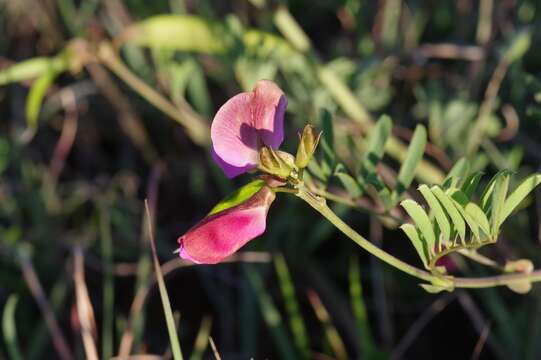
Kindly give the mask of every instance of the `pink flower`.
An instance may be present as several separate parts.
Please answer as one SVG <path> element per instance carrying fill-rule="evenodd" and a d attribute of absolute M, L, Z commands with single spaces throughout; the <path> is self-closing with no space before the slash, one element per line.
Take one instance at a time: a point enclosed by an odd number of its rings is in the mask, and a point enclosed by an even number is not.
<path fill-rule="evenodd" d="M 259 191 L 240 204 L 207 217 L 178 239 L 180 246 L 179 253 L 182 258 L 198 263 L 209 264 L 215 264 L 234 253 L 249 241 L 265 232 L 267 211 L 275 198 L 274 192 L 267 186 L 263 186 Z"/>
<path fill-rule="evenodd" d="M 287 104 L 287 100 L 283 92 L 274 82 L 267 80 L 259 80 L 252 92 L 243 92 L 229 99 L 217 112 L 211 125 L 212 154 L 214 159 L 228 177 L 231 178 L 256 168 L 259 160 L 259 150 L 264 145 L 274 149 L 278 149 L 284 138 L 283 125 L 283 118 Z"/>

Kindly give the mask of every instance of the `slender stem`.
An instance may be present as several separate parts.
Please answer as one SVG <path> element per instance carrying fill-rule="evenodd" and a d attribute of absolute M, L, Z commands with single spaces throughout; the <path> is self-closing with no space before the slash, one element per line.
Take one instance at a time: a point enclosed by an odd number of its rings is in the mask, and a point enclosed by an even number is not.
<path fill-rule="evenodd" d="M 423 270 L 417 268 L 402 261 L 374 245 L 359 234 L 337 216 L 326 204 L 324 199 L 313 194 L 304 188 L 304 186 L 300 186 L 297 195 L 298 196 L 305 201 L 329 221 L 337 228 L 352 240 L 368 252 L 394 267 L 395 267 L 404 272 L 420 279 L 431 282 L 435 279 L 435 276 Z"/>
<path fill-rule="evenodd" d="M 500 286 L 506 286 L 512 284 L 526 281 L 531 282 L 541 282 L 541 270 L 537 270 L 530 273 L 521 273 L 509 274 L 477 278 L 441 277 L 415 267 L 404 262 L 374 245 L 354 230 L 335 214 L 327 205 L 325 199 L 313 194 L 301 183 L 298 187 L 298 191 L 296 195 L 302 199 L 322 215 L 338 229 L 365 250 L 390 265 L 414 277 L 433 283 L 437 283 L 443 280 L 450 281 L 455 288 L 486 288 Z"/>

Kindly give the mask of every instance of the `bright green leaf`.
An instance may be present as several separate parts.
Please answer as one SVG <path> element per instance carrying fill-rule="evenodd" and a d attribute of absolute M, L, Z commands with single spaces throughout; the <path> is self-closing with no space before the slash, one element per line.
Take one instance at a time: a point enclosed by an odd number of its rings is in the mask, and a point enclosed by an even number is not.
<path fill-rule="evenodd" d="M 261 189 L 265 185 L 265 181 L 257 179 L 241 187 L 218 203 L 210 212 L 207 216 L 212 215 L 230 208 L 240 204 L 251 197 Z"/>
<path fill-rule="evenodd" d="M 428 247 L 424 241 L 421 238 L 415 226 L 411 224 L 404 224 L 400 226 L 400 227 L 408 237 L 412 243 L 422 261 L 424 266 L 428 269 L 429 257 Z"/>
<path fill-rule="evenodd" d="M 38 124 L 39 115 L 43 99 L 47 91 L 53 83 L 55 79 L 59 74 L 59 72 L 52 70 L 48 70 L 37 78 L 32 85 L 26 101 L 25 110 L 27 119 L 27 123 L 29 127 L 34 129 L 37 128 Z"/>
<path fill-rule="evenodd" d="M 444 239 L 446 242 L 451 240 L 451 225 L 449 220 L 445 212 L 440 203 L 428 187 L 429 186 L 422 184 L 418 189 L 421 193 L 430 207 L 433 213 Z"/>
<path fill-rule="evenodd" d="M 410 185 L 414 178 L 417 166 L 422 160 L 426 144 L 427 138 L 425 126 L 419 125 L 416 128 L 407 152 L 406 158 L 400 169 L 397 179 L 397 184 L 395 190 L 394 188 L 393 197 L 394 201 L 397 201 Z"/>
<path fill-rule="evenodd" d="M 424 239 L 426 240 L 428 248 L 428 253 L 432 254 L 434 250 L 436 242 L 436 238 L 432 224 L 427 214 L 423 208 L 419 204 L 412 200 L 408 199 L 402 201 L 401 205 L 412 219 L 421 233 Z"/>
<path fill-rule="evenodd" d="M 501 217 L 501 222 L 505 221 L 505 220 L 520 204 L 526 197 L 532 191 L 541 183 L 541 174 L 534 174 L 524 180 L 511 194 L 505 201 L 504 206 L 502 210 Z"/>
<path fill-rule="evenodd" d="M 442 189 L 437 186 L 432 186 L 431 190 L 438 199 L 450 217 L 455 229 L 463 243 L 465 242 L 466 229 L 465 222 L 459 211 L 456 208 L 452 200 Z"/>
<path fill-rule="evenodd" d="M 500 173 L 496 178 L 494 184 L 494 188 L 491 199 L 491 232 L 493 237 L 496 238 L 498 234 L 500 226 L 502 222 L 502 217 L 504 209 L 504 206 L 509 184 L 509 173 Z"/>
<path fill-rule="evenodd" d="M 459 185 L 464 179 L 469 171 L 470 165 L 466 158 L 461 158 L 452 168 L 444 181 L 442 186 L 444 189 L 452 187 L 458 187 Z"/>

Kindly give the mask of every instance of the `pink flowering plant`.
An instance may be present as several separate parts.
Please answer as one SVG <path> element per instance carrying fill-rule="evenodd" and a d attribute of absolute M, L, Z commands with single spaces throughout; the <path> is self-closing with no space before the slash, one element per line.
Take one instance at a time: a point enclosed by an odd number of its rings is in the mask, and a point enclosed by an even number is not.
<path fill-rule="evenodd" d="M 240 93 L 228 100 L 217 112 L 211 125 L 212 157 L 227 177 L 232 178 L 246 173 L 257 174 L 256 178 L 217 204 L 206 217 L 178 239 L 180 258 L 199 264 L 216 264 L 229 257 L 250 241 L 265 232 L 268 212 L 278 193 L 290 193 L 305 201 L 344 234 L 365 250 L 392 266 L 423 281 L 422 287 L 429 292 L 450 291 L 457 287 L 488 287 L 506 285 L 512 290 L 521 293 L 529 291 L 532 282 L 541 281 L 541 271 L 534 271 L 531 261 L 524 259 L 507 262 L 500 275 L 481 278 L 463 278 L 453 276 L 452 261 L 445 256 L 457 252 L 480 263 L 495 266 L 493 261 L 476 252 L 478 248 L 496 242 L 503 222 L 541 181 L 541 174 L 535 174 L 526 179 L 508 195 L 510 172 L 499 172 L 486 187 L 479 203 L 474 201 L 473 194 L 479 182 L 480 173 L 467 174 L 466 160 L 459 161 L 440 186 L 421 184 L 418 189 L 426 204 L 426 208 L 411 198 L 405 198 L 405 191 L 414 179 L 416 167 L 420 166 L 426 142 L 426 130 L 421 125 L 416 129 L 393 188 L 383 181 L 376 168 L 383 156 L 392 125 L 390 118 L 384 116 L 376 123 L 366 142 L 366 151 L 356 176 L 336 159 L 330 140 L 326 140 L 324 150 L 326 159 L 333 159 L 331 166 L 324 160 L 319 162 L 313 157 L 323 134 L 307 124 L 300 135 L 296 155 L 278 150 L 284 139 L 284 116 L 288 101 L 283 91 L 273 81 L 259 80 L 251 92 Z M 419 256 L 424 268 L 415 267 L 384 251 L 370 242 L 348 225 L 327 206 L 326 199 L 345 202 L 325 189 L 325 180 L 332 176 L 338 178 L 351 198 L 346 204 L 355 204 L 355 200 L 366 193 L 376 198 L 383 211 L 373 213 L 392 222 L 397 211 L 395 207 L 398 202 L 412 222 L 397 223 L 411 241 Z"/>

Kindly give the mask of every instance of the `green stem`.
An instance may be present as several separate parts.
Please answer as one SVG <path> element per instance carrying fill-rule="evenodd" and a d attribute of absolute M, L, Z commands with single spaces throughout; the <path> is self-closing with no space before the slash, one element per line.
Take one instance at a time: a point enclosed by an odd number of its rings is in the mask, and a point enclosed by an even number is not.
<path fill-rule="evenodd" d="M 354 230 L 335 214 L 327 205 L 325 199 L 312 193 L 301 183 L 298 187 L 298 191 L 296 195 L 302 199 L 322 215 L 338 229 L 365 250 L 388 264 L 416 278 L 437 284 L 443 280 L 450 281 L 455 288 L 486 288 L 500 286 L 506 286 L 512 284 L 526 281 L 531 282 L 541 282 L 541 270 L 537 270 L 530 273 L 521 273 L 509 274 L 477 278 L 469 278 L 447 277 L 443 278 L 408 264 L 388 253 L 374 245 Z"/>
<path fill-rule="evenodd" d="M 301 184 L 297 196 L 305 201 L 334 225 L 338 229 L 364 249 L 381 260 L 406 273 L 423 280 L 431 282 L 435 279 L 435 276 L 423 270 L 417 268 L 402 261 L 374 245 L 355 231 L 341 219 L 326 205 L 326 201 L 322 198 L 310 192 Z"/>

